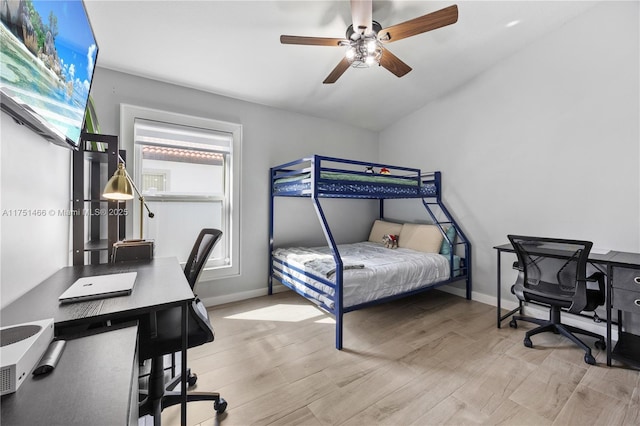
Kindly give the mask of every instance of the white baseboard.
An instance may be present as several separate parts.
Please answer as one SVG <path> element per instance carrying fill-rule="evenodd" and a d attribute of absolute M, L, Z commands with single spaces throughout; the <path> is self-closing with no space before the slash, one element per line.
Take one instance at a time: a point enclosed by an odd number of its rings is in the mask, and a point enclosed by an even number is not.
<path fill-rule="evenodd" d="M 481 293 L 472 291 L 472 300 L 493 306 L 497 306 L 497 297 L 488 295 Z M 460 297 L 466 298 L 466 289 L 463 289 L 448 285 L 437 288 L 440 290 Z M 501 307 L 504 309 L 512 310 L 518 307 L 518 303 L 513 301 L 503 299 L 501 302 Z"/>
<path fill-rule="evenodd" d="M 240 301 L 262 296 L 268 293 L 267 288 L 263 289 L 260 289 L 241 292 L 220 296 L 216 296 L 202 299 L 201 300 L 206 307 L 211 307 L 228 303 Z"/>
<path fill-rule="evenodd" d="M 215 306 L 249 299 L 264 296 L 268 294 L 268 287 L 263 289 L 259 289 L 229 294 L 227 295 L 210 297 L 201 299 L 201 300 L 206 307 L 211 307 Z M 273 293 L 278 293 L 284 291 L 290 291 L 288 288 L 280 284 L 273 284 Z"/>

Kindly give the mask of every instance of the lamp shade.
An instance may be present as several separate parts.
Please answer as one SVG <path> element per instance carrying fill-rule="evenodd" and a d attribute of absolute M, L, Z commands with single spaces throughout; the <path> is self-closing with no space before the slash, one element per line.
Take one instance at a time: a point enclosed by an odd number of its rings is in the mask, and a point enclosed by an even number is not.
<path fill-rule="evenodd" d="M 104 198 L 112 200 L 129 200 L 133 198 L 133 189 L 128 177 L 123 163 L 119 163 L 118 168 L 114 174 L 109 180 L 105 186 L 103 193 Z"/>

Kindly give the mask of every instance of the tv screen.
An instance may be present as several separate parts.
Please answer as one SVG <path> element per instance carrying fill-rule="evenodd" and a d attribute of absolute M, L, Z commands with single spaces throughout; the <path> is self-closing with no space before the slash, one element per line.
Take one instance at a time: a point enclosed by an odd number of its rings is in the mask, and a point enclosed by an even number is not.
<path fill-rule="evenodd" d="M 98 47 L 83 2 L 78 0 L 41 1 L 37 0 L 2 1 L 0 35 L 1 46 L 0 55 L 0 85 L 2 110 L 8 113 L 17 121 L 28 126 L 47 139 L 58 144 L 78 149 L 98 51 Z"/>

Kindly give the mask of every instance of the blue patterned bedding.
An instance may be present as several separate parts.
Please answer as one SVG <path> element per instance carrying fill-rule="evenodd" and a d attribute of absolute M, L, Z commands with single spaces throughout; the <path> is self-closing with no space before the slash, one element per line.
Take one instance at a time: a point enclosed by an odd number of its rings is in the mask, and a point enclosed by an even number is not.
<path fill-rule="evenodd" d="M 437 195 L 436 183 L 430 182 L 418 184 L 416 178 L 407 178 L 384 175 L 353 174 L 326 172 L 322 172 L 317 184 L 318 196 L 328 195 L 332 197 L 359 198 L 393 198 L 416 197 L 422 196 L 427 197 L 433 197 Z M 311 184 L 311 178 L 309 173 L 274 180 L 273 195 L 291 195 L 310 194 L 312 189 Z"/>

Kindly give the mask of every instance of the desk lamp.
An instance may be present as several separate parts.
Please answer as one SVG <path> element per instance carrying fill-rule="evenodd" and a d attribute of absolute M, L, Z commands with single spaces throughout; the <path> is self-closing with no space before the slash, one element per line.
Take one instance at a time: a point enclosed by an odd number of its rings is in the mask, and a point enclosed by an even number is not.
<path fill-rule="evenodd" d="M 121 201 L 133 199 L 133 193 L 134 189 L 138 195 L 140 203 L 140 239 L 143 239 L 143 210 L 146 208 L 149 218 L 154 218 L 154 213 L 150 211 L 150 210 L 143 197 L 126 170 L 125 165 L 121 157 L 118 164 L 118 168 L 114 174 L 109 180 L 105 186 L 103 193 L 103 197 L 110 200 Z"/>

